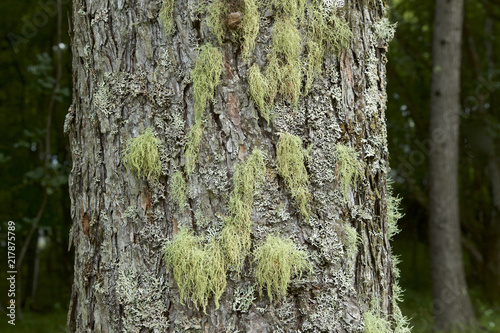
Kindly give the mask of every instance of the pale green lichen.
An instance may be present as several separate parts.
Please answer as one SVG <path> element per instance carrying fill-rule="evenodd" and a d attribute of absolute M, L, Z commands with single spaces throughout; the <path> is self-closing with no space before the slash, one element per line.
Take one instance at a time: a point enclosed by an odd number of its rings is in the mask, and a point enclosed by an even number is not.
<path fill-rule="evenodd" d="M 293 274 L 301 275 L 304 271 L 308 269 L 307 258 L 306 252 L 298 250 L 293 242 L 289 239 L 283 239 L 279 237 L 268 235 L 265 242 L 259 245 L 255 251 L 255 256 L 254 261 L 256 266 L 255 271 L 255 276 L 260 295 L 262 295 L 262 289 L 266 286 L 268 298 L 272 301 L 274 297 L 279 300 L 285 298 L 287 291 L 288 284 Z"/>
<path fill-rule="evenodd" d="M 321 69 L 321 65 L 326 54 L 336 54 L 338 57 L 344 49 L 348 48 L 350 42 L 353 36 L 348 23 L 333 13 L 333 15 L 326 15 L 325 11 L 321 3 L 316 3 L 310 7 L 308 20 L 307 43 L 306 78 L 306 82 L 304 92 L 306 96 L 314 79 L 319 76 Z"/>
<path fill-rule="evenodd" d="M 264 154 L 260 149 L 254 149 L 252 153 L 244 163 L 237 164 L 235 168 L 233 180 L 233 190 L 231 193 L 229 203 L 229 218 L 226 219 L 226 224 L 221 233 L 221 240 L 227 257 L 230 264 L 236 271 L 240 272 L 242 268 L 243 262 L 250 248 L 250 240 L 251 214 L 254 198 L 254 191 L 263 182 L 266 169 Z"/>
<path fill-rule="evenodd" d="M 185 300 L 190 300 L 197 308 L 201 306 L 205 312 L 209 297 L 213 296 L 216 307 L 219 308 L 219 300 L 225 289 L 226 285 L 226 260 L 219 245 L 214 240 L 203 245 L 201 239 L 190 232 L 186 230 L 181 230 L 174 238 L 171 242 L 166 245 L 164 249 L 164 256 L 167 266 L 171 267 L 179 290 L 180 300 L 183 305 Z"/>
<path fill-rule="evenodd" d="M 214 96 L 215 89 L 220 83 L 224 67 L 223 55 L 218 49 L 210 44 L 206 44 L 200 47 L 200 51 L 195 64 L 192 74 L 193 92 L 195 103 L 195 122 L 198 123 L 203 120 L 204 110 L 208 101 Z"/>
<path fill-rule="evenodd" d="M 162 6 L 160 10 L 159 16 L 164 28 L 165 33 L 167 36 L 171 34 L 173 29 L 174 20 L 173 16 L 174 6 L 175 3 L 174 0 L 164 0 L 162 4 Z"/>
<path fill-rule="evenodd" d="M 344 224 L 346 235 L 346 244 L 345 244 L 349 260 L 353 260 L 354 257 L 357 256 L 358 248 L 358 244 L 360 243 L 358 235 L 356 229 L 351 226 L 346 224 L 345 226 Z"/>
<path fill-rule="evenodd" d="M 358 155 L 356 151 L 352 148 L 342 144 L 337 144 L 335 148 L 335 154 L 336 164 L 337 168 L 336 173 L 338 177 L 338 182 L 342 189 L 344 200 L 345 201 L 349 190 L 355 187 L 357 181 L 362 179 L 360 171 L 361 167 L 358 161 Z"/>
<path fill-rule="evenodd" d="M 408 318 L 402 314 L 398 304 L 403 301 L 403 291 L 399 284 L 400 274 L 400 269 L 397 267 L 400 262 L 399 256 L 392 254 L 392 267 L 395 281 L 393 285 L 393 318 L 395 327 L 394 332 L 397 333 L 410 333 L 411 331 L 410 323 Z M 400 206 L 402 198 L 393 195 L 392 181 L 388 178 L 387 185 L 387 234 L 390 241 L 400 230 L 397 225 L 398 220 L 405 215 L 401 212 Z"/>
<path fill-rule="evenodd" d="M 295 21 L 287 17 L 282 17 L 277 20 L 273 27 L 272 45 L 271 52 L 268 57 L 269 64 L 266 73 L 266 78 L 270 90 L 271 104 L 279 91 L 285 98 L 289 98 L 296 105 L 300 96 L 301 80 L 301 69 L 300 56 L 302 48 L 302 41 L 301 36 Z"/>
<path fill-rule="evenodd" d="M 199 121 L 193 126 L 188 134 L 186 143 L 185 148 L 185 160 L 186 158 L 185 169 L 188 176 L 194 171 L 198 157 L 199 148 L 203 135 L 204 125 L 203 121 Z"/>
<path fill-rule="evenodd" d="M 193 89 L 193 93 L 195 102 L 194 109 L 195 123 L 188 134 L 185 149 L 185 155 L 186 161 L 185 170 L 189 176 L 194 170 L 198 156 L 199 148 L 203 134 L 204 124 L 204 110 L 209 99 L 213 98 L 216 87 L 219 85 L 224 66 L 222 53 L 215 47 L 210 44 L 206 44 L 200 47 L 200 52 L 197 58 L 195 66 L 192 73 Z"/>
<path fill-rule="evenodd" d="M 289 17 L 294 20 L 300 19 L 303 15 L 305 10 L 306 4 L 306 0 L 269 0 L 268 4 L 273 6 L 280 15 L 285 15 Z"/>
<path fill-rule="evenodd" d="M 187 197 L 186 196 L 186 182 L 183 175 L 181 171 L 176 171 L 172 176 L 170 182 L 170 195 L 174 201 L 178 205 L 179 209 L 183 208 L 186 202 Z"/>
<path fill-rule="evenodd" d="M 144 133 L 135 138 L 129 140 L 123 154 L 123 158 L 126 165 L 127 171 L 132 171 L 139 179 L 141 178 L 151 180 L 158 179 L 161 174 L 161 164 L 159 148 L 161 144 L 161 140 L 155 137 L 151 128 L 147 128 Z"/>
<path fill-rule="evenodd" d="M 288 133 L 282 133 L 277 146 L 277 160 L 278 172 L 284 180 L 286 186 L 290 189 L 292 196 L 298 204 L 300 212 L 307 220 L 309 216 L 309 209 L 310 193 L 308 187 L 308 177 L 305 162 L 307 157 L 307 153 L 302 146 L 302 140 L 298 137 Z"/>
<path fill-rule="evenodd" d="M 374 333 L 389 332 L 391 331 L 390 326 L 391 328 L 389 321 L 377 315 L 370 311 L 371 312 L 366 312 L 363 314 L 364 324 L 365 324 L 364 333 Z"/>
<path fill-rule="evenodd" d="M 222 44 L 225 32 L 225 28 L 224 19 L 228 13 L 228 8 L 226 4 L 221 0 L 214 0 L 208 8 L 208 12 L 209 14 L 207 20 L 207 24 L 210 29 L 212 33 L 216 38 L 219 44 Z"/>
<path fill-rule="evenodd" d="M 250 89 L 250 94 L 261 115 L 267 122 L 269 125 L 270 117 L 270 108 L 267 101 L 269 97 L 269 86 L 265 77 L 261 72 L 257 64 L 253 64 L 250 68 L 248 72 L 248 81 Z"/>
<path fill-rule="evenodd" d="M 301 36 L 296 23 L 288 17 L 282 17 L 277 19 L 277 20 L 273 27 L 272 44 L 272 52 L 281 56 L 282 56 L 286 63 L 287 62 L 296 60 L 300 57 L 302 46 L 301 48 L 302 41 Z"/>
<path fill-rule="evenodd" d="M 392 183 L 388 180 L 387 187 L 387 233 L 390 241 L 400 230 L 397 225 L 397 221 L 405 215 L 401 211 L 400 206 L 402 198 L 395 196 L 393 196 Z"/>
<path fill-rule="evenodd" d="M 249 63 L 252 53 L 255 47 L 255 43 L 257 36 L 259 32 L 260 22 L 260 15 L 258 9 L 258 2 L 255 0 L 243 0 L 243 15 L 241 24 L 242 34 L 242 58 L 245 62 Z"/>

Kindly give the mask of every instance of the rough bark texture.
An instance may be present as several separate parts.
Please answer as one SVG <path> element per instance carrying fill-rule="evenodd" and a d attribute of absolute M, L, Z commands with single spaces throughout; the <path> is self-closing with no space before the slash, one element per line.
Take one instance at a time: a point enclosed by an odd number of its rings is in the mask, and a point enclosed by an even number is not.
<path fill-rule="evenodd" d="M 187 185 L 187 205 L 179 209 L 169 190 L 171 175 L 184 167 L 186 136 L 194 122 L 194 102 L 191 75 L 197 56 L 197 48 L 209 41 L 216 45 L 216 40 L 207 27 L 204 14 L 198 14 L 198 0 L 175 1 L 173 33 L 167 36 L 159 18 L 161 3 L 157 1 L 138 1 L 74 0 L 73 27 L 74 102 L 68 113 L 65 129 L 70 138 L 73 160 L 70 182 L 73 225 L 71 235 L 75 249 L 75 276 L 68 322 L 72 332 L 361 332 L 366 324 L 363 315 L 369 311 L 379 318 L 392 319 L 394 274 L 387 228 L 387 185 L 388 159 L 385 118 L 386 47 L 391 38 L 390 29 L 382 19 L 384 9 L 381 1 L 348 1 L 336 15 L 349 22 L 354 36 L 349 47 L 338 56 L 328 55 L 322 65 L 322 74 L 314 83 L 308 95 L 299 99 L 297 108 L 278 96 L 269 125 L 259 114 L 249 95 L 247 76 L 249 65 L 242 61 L 239 43 L 230 39 L 227 32 L 223 45 L 218 45 L 224 56 L 225 67 L 221 83 L 205 109 L 205 125 L 196 169 L 190 176 L 183 172 Z M 308 252 L 311 272 L 292 279 L 286 299 L 269 301 L 265 293 L 261 297 L 255 287 L 254 263 L 250 252 L 240 276 L 228 270 L 227 285 L 218 310 L 211 299 L 205 313 L 187 303 L 181 305 L 177 286 L 162 257 L 162 248 L 180 229 L 187 228 L 202 236 L 218 235 L 224 225 L 235 165 L 244 159 L 257 147 L 266 153 L 266 181 L 255 194 L 251 219 L 251 251 L 271 233 L 292 239 L 296 246 Z M 305 219 L 277 171 L 276 146 L 281 132 L 299 136 L 310 153 L 306 165 L 309 178 L 310 218 Z M 123 154 L 127 140 L 142 133 L 151 127 L 161 142 L 162 174 L 158 180 L 140 180 L 125 168 Z M 362 179 L 344 197 L 334 153 L 337 142 L 355 148 L 362 171 Z M 273 9 L 260 8 L 260 31 L 251 60 L 265 68 L 276 13 Z M 358 241 L 348 238 L 348 226 L 357 230 Z"/>
<path fill-rule="evenodd" d="M 467 324 L 473 320 L 474 316 L 467 288 L 463 263 L 459 212 L 458 171 L 459 141 L 461 44 L 463 19 L 463 0 L 437 0 L 436 4 L 433 43 L 433 68 L 431 94 L 431 118 L 430 133 L 433 144 L 430 151 L 430 236 L 434 307 L 435 329 L 445 330 L 461 324 Z"/>

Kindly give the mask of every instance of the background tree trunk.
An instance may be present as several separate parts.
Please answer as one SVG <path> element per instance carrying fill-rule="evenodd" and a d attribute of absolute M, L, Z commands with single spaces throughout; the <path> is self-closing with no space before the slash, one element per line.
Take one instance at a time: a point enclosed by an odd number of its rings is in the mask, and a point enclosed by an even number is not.
<path fill-rule="evenodd" d="M 348 48 L 323 60 L 321 75 L 314 82 L 308 95 L 299 97 L 296 107 L 281 96 L 277 98 L 269 125 L 259 114 L 249 95 L 247 76 L 249 65 L 243 61 L 239 43 L 226 32 L 218 49 L 223 53 L 224 69 L 220 83 L 204 111 L 204 129 L 196 167 L 190 175 L 184 172 L 186 135 L 195 123 L 192 73 L 200 47 L 208 42 L 217 45 L 198 1 L 174 1 L 172 34 L 167 34 L 159 18 L 161 3 L 157 1 L 74 0 L 73 31 L 74 100 L 64 127 L 70 138 L 73 162 L 70 183 L 73 225 L 71 235 L 75 249 L 75 275 L 68 321 L 72 332 L 358 332 L 366 325 L 383 325 L 387 331 L 394 329 L 396 324 L 388 324 L 394 313 L 393 290 L 394 276 L 388 232 L 387 203 L 389 196 L 387 189 L 388 158 L 385 119 L 385 51 L 394 31 L 383 18 L 382 1 L 346 1 L 345 7 L 324 9 L 350 24 L 353 36 Z M 198 236 L 217 237 L 224 225 L 235 165 L 245 160 L 256 147 L 266 153 L 265 183 L 255 194 L 251 219 L 251 249 L 241 276 L 228 270 L 227 285 L 217 310 L 211 298 L 205 313 L 188 303 L 181 305 L 177 284 L 162 258 L 162 247 L 181 229 L 192 229 Z M 307 251 L 312 271 L 292 280 L 285 299 L 270 301 L 265 293 L 260 296 L 256 288 L 252 252 L 270 234 L 292 239 L 296 246 Z M 290 133 L 300 138 L 309 152 L 307 163 L 310 217 L 305 219 L 276 168 L 276 147 L 281 133 Z M 161 141 L 161 175 L 158 180 L 145 180 L 126 170 L 123 155 L 128 139 L 136 137 L 150 127 Z M 340 182 L 339 159 L 334 156 L 337 143 L 355 148 L 362 175 L 355 186 L 348 187 L 345 197 Z M 265 69 L 277 9 L 260 7 L 260 32 L 250 61 Z M 187 182 L 187 205 L 179 209 L 176 205 L 170 188 L 174 171 L 180 171 Z M 230 9 L 241 5 L 241 1 L 228 1 L 224 4 Z"/>
<path fill-rule="evenodd" d="M 461 46 L 463 18 L 463 0 L 436 0 L 433 43 L 433 68 L 431 92 L 431 113 L 430 134 L 432 145 L 430 151 L 430 236 L 434 307 L 434 325 L 437 330 L 447 330 L 459 325 L 466 325 L 474 321 L 474 315 L 466 284 L 462 253 L 459 211 L 458 170 L 459 143 L 460 91 Z"/>

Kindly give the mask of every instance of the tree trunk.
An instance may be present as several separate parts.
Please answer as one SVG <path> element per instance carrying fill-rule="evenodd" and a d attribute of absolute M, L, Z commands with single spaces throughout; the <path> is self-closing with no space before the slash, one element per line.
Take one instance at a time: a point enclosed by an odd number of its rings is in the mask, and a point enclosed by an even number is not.
<path fill-rule="evenodd" d="M 430 150 L 430 236 L 434 307 L 434 325 L 437 330 L 448 330 L 461 325 L 467 325 L 473 322 L 474 316 L 470 299 L 468 294 L 462 255 L 459 209 L 458 175 L 460 98 L 460 82 L 461 48 L 463 17 L 463 0 L 436 0 L 433 43 L 433 66 L 431 96 L 431 118 L 430 131 L 432 146 Z"/>
<path fill-rule="evenodd" d="M 75 275 L 68 321 L 71 332 L 359 332 L 365 327 L 366 332 L 402 330 L 393 292 L 394 276 L 388 229 L 392 228 L 387 205 L 390 195 L 387 189 L 388 157 L 385 119 L 386 49 L 395 29 L 383 17 L 383 1 L 320 2 L 273 0 L 273 6 L 257 4 L 253 0 L 195 1 L 128 1 L 74 0 L 73 31 L 74 102 L 65 121 L 65 131 L 70 135 L 73 163 L 70 182 L 73 224 L 71 235 L 75 249 Z M 265 244 L 280 238 L 288 247 L 284 252 L 297 260 L 291 274 L 280 276 L 273 281 L 286 289 L 274 288 L 265 272 Z M 203 259 L 198 272 L 209 277 L 204 288 L 189 260 L 195 260 L 178 253 L 181 238 L 194 241 L 184 250 Z M 266 273 L 279 275 L 287 260 L 279 253 L 274 264 L 268 265 Z M 221 253 L 222 276 L 206 269 L 220 258 L 209 253 Z M 259 151 L 264 155 L 264 173 L 258 166 Z M 139 150 L 139 141 L 146 145 L 149 153 Z"/>

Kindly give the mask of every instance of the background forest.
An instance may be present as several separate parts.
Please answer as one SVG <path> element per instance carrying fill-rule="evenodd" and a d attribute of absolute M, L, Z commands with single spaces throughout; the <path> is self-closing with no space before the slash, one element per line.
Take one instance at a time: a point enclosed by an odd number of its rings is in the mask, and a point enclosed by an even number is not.
<path fill-rule="evenodd" d="M 6 239 L 7 221 L 16 221 L 16 249 L 19 277 L 17 289 L 18 302 L 22 305 L 22 313 L 18 312 L 16 332 L 64 332 L 68 305 L 71 292 L 73 257 L 68 245 L 68 236 L 71 225 L 67 178 L 71 165 L 68 139 L 63 133 L 65 115 L 71 103 L 71 57 L 68 30 L 72 1 L 62 0 L 61 13 L 57 12 L 56 0 L 0 1 L 1 20 L 0 63 L 0 131 L 3 135 L 0 144 L 0 257 L 3 264 L 7 256 Z M 485 331 L 500 332 L 500 160 L 499 156 L 500 114 L 500 38 L 500 3 L 495 0 L 466 0 L 462 54 L 462 109 L 460 133 L 460 190 L 462 239 L 468 284 L 477 315 Z M 394 252 L 400 255 L 401 285 L 406 291 L 402 308 L 404 314 L 412 318 L 413 332 L 429 332 L 432 327 L 432 295 L 428 238 L 428 153 L 431 148 L 428 138 L 432 60 L 431 54 L 434 2 L 430 0 L 392 0 L 390 21 L 398 23 L 396 35 L 389 48 L 387 93 L 389 97 L 387 116 L 389 146 L 394 190 L 401 197 L 404 216 L 400 221 L 401 232 L 395 237 Z M 0 272 L 0 312 L 6 313 L 6 268 L 2 265 Z M 3 319 L 0 325 L 1 332 L 11 329 Z"/>

